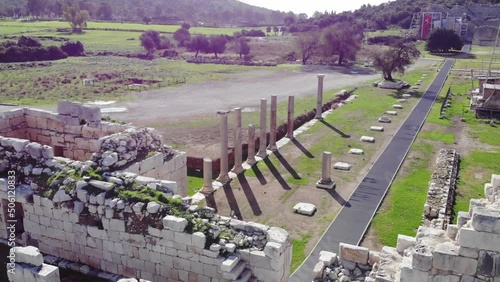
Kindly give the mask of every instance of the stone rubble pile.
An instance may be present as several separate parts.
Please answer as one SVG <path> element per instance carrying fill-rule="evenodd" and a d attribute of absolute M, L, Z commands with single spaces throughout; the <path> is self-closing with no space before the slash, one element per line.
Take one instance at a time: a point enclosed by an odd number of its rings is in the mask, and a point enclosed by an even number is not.
<path fill-rule="evenodd" d="M 425 225 L 438 228 L 445 229 L 449 222 L 452 211 L 452 207 L 454 200 L 456 179 L 458 167 L 459 156 L 455 150 L 449 149 L 441 149 L 438 154 L 432 176 L 426 202 L 424 206 L 424 219 Z"/>
<path fill-rule="evenodd" d="M 321 251 L 319 261 L 316 265 L 313 274 L 313 282 L 334 282 L 338 281 L 342 282 L 357 281 L 365 281 L 370 274 L 373 268 L 377 268 L 379 260 L 379 253 L 371 251 L 365 248 L 352 245 L 341 243 L 339 249 L 339 256 L 335 253 L 325 251 Z"/>
<path fill-rule="evenodd" d="M 171 148 L 162 145 L 161 136 L 154 131 L 156 130 L 149 128 L 130 128 L 122 132 L 99 139 L 99 150 L 93 154 L 92 159 L 94 161 L 106 171 L 118 169 L 132 163 L 140 156 L 145 157 L 151 152 L 163 150 L 164 154 L 164 159 L 168 159 L 174 153 Z"/>

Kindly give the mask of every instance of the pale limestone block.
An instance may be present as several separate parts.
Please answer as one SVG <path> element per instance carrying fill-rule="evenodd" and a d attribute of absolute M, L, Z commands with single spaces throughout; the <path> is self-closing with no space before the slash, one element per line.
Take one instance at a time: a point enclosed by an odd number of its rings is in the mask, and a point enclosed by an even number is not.
<path fill-rule="evenodd" d="M 320 251 L 320 256 L 319 260 L 324 262 L 325 264 L 325 265 L 329 266 L 336 262 L 337 258 L 337 256 L 335 253 L 326 251 Z"/>
<path fill-rule="evenodd" d="M 264 249 L 264 253 L 269 257 L 273 259 L 279 258 L 281 255 L 281 248 L 282 248 L 281 244 L 280 244 L 273 242 L 268 242 L 265 247 Z"/>
<path fill-rule="evenodd" d="M 196 232 L 192 234 L 192 245 L 195 247 L 203 249 L 205 247 L 206 241 L 206 237 L 204 233 L 200 232 Z"/>
<path fill-rule="evenodd" d="M 458 274 L 464 274 L 475 275 L 477 268 L 477 260 L 469 258 L 459 256 L 459 251 L 457 246 L 451 243 L 443 243 L 437 245 L 434 251 L 433 256 L 433 268 L 448 271 L 452 271 Z"/>
<path fill-rule="evenodd" d="M 347 244 L 341 243 L 340 242 L 339 251 L 339 255 L 340 259 L 341 259 L 362 264 L 368 264 L 369 249 L 362 247 Z"/>
<path fill-rule="evenodd" d="M 472 258 L 477 259 L 479 255 L 479 251 L 474 249 L 466 248 L 468 247 L 459 246 L 459 254 L 460 256 Z"/>
<path fill-rule="evenodd" d="M 462 227 L 459 231 L 459 245 L 462 246 L 473 249 L 479 249 L 500 252 L 500 244 L 497 243 L 500 242 L 500 234 L 495 234 L 482 232 L 478 232 L 470 228 Z"/>
<path fill-rule="evenodd" d="M 186 227 L 188 223 L 186 219 L 168 215 L 163 218 L 163 224 L 165 228 L 176 232 L 183 232 Z"/>
<path fill-rule="evenodd" d="M 38 248 L 32 246 L 28 246 L 26 247 L 15 247 L 13 248 L 15 252 L 16 256 L 16 262 L 25 263 L 36 266 L 41 266 L 43 263 L 43 257 Z"/>
<path fill-rule="evenodd" d="M 321 279 L 323 278 L 323 273 L 325 268 L 325 264 L 323 261 L 319 261 L 314 267 L 313 269 L 312 280 Z"/>
<path fill-rule="evenodd" d="M 243 261 L 239 261 L 232 269 L 230 272 L 227 272 L 223 271 L 223 278 L 234 281 L 235 280 L 236 280 L 241 273 L 242 273 L 246 266 L 246 263 Z"/>
<path fill-rule="evenodd" d="M 489 209 L 481 208 L 477 208 L 473 210 L 472 218 L 472 222 L 471 224 L 474 230 L 478 231 L 491 233 L 500 234 L 500 211 Z"/>
<path fill-rule="evenodd" d="M 124 220 L 119 219 L 115 219 L 111 218 L 110 221 L 110 230 L 115 231 L 124 232 L 125 230 L 125 224 Z"/>
<path fill-rule="evenodd" d="M 412 259 L 412 268 L 424 271 L 428 271 L 431 269 L 432 265 L 432 252 L 428 246 L 424 245 L 416 245 L 412 254 L 413 258 Z"/>
<path fill-rule="evenodd" d="M 409 257 L 403 257 L 403 260 L 401 266 L 401 272 L 400 277 L 401 277 L 400 281 L 403 282 L 418 282 L 427 281 L 429 276 L 429 272 L 419 270 L 412 267 L 412 258 L 411 256 Z"/>
<path fill-rule="evenodd" d="M 174 232 L 174 237 L 176 242 L 179 243 L 186 245 L 192 245 L 192 235 L 187 233 L 179 232 Z"/>
<path fill-rule="evenodd" d="M 414 237 L 403 235 L 399 234 L 397 238 L 397 246 L 396 248 L 399 253 L 403 253 L 407 248 L 415 246 L 416 242 L 416 238 Z"/>

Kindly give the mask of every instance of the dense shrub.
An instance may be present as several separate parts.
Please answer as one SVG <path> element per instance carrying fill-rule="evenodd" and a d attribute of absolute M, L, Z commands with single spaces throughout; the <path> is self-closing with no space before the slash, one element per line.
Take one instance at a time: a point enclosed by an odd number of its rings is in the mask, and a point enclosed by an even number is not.
<path fill-rule="evenodd" d="M 22 36 L 18 39 L 18 41 L 17 45 L 21 47 L 23 46 L 30 47 L 40 47 L 42 46 L 37 40 L 30 37 Z"/>
<path fill-rule="evenodd" d="M 248 30 L 243 29 L 241 32 L 241 35 L 247 37 L 265 37 L 266 35 L 264 31 L 260 30 L 252 29 L 248 31 Z"/>
<path fill-rule="evenodd" d="M 56 46 L 42 47 L 11 46 L 7 48 L 0 47 L 0 62 L 6 63 L 15 62 L 40 61 L 58 60 L 67 58 L 67 54 L 60 49 L 60 48 Z"/>
<path fill-rule="evenodd" d="M 382 44 L 387 46 L 391 46 L 395 44 L 399 41 L 413 42 L 416 41 L 416 37 L 409 37 L 405 38 L 401 36 L 392 35 L 388 35 L 386 36 L 377 36 L 370 38 L 368 38 L 368 44 Z"/>
<path fill-rule="evenodd" d="M 75 42 L 71 42 L 71 41 L 63 44 L 60 49 L 64 52 L 69 56 L 84 56 L 85 54 L 84 46 L 83 45 L 80 41 Z"/>

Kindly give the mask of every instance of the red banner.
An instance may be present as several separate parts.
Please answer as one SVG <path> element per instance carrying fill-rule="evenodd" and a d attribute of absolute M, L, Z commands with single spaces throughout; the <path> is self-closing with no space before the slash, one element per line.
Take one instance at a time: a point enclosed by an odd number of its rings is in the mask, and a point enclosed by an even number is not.
<path fill-rule="evenodd" d="M 429 33 L 430 33 L 432 20 L 432 15 L 429 13 L 424 13 L 422 27 L 422 39 L 426 39 Z"/>

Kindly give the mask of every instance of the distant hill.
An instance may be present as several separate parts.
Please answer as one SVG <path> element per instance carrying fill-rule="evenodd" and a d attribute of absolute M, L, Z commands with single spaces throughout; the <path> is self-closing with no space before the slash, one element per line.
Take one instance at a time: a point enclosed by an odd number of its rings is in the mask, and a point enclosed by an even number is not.
<path fill-rule="evenodd" d="M 326 14 L 316 13 L 314 17 L 300 21 L 305 24 L 316 25 L 320 27 L 324 27 L 332 24 L 338 21 L 349 20 L 360 23 L 367 28 L 378 29 L 376 30 L 385 29 L 392 25 L 406 28 L 410 27 L 413 14 L 422 11 L 435 11 L 444 8 L 450 9 L 457 5 L 464 7 L 482 5 L 492 5 L 499 6 L 500 0 L 397 0 L 377 5 L 364 5 L 359 9 L 352 12 L 345 12 L 337 14 Z M 332 10 L 334 10 L 334 4 L 332 4 Z"/>
<path fill-rule="evenodd" d="M 236 24 L 247 25 L 270 24 L 283 24 L 285 18 L 287 13 L 267 9 L 254 6 L 234 0 L 145 0 L 141 1 L 133 0 L 76 0 L 81 9 L 89 10 L 91 18 L 95 19 L 110 20 L 128 20 L 141 21 L 145 16 L 153 18 L 153 22 L 170 21 L 185 21 L 193 23 L 202 23 L 206 25 L 223 24 Z M 0 15 L 12 17 L 14 15 L 26 16 L 30 15 L 47 16 L 52 14 L 57 16 L 61 14 L 62 3 L 69 2 L 69 0 L 0 0 Z M 27 5 L 29 1 L 32 5 Z"/>

